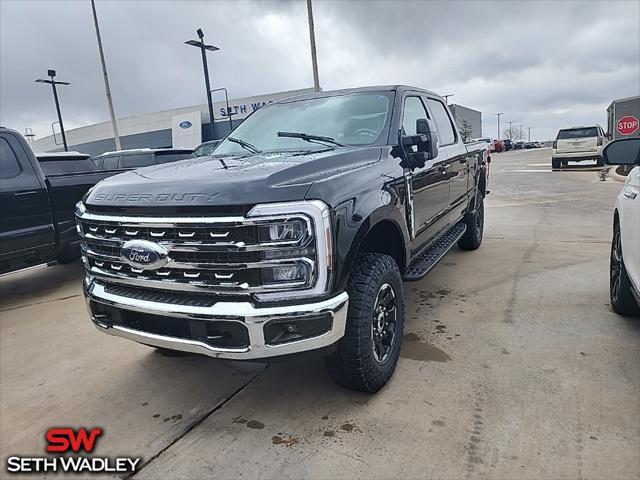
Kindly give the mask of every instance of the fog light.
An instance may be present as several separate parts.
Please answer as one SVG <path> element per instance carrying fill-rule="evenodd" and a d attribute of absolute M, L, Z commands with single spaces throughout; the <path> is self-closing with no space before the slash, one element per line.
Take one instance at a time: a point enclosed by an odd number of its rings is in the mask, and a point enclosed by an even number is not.
<path fill-rule="evenodd" d="M 296 325 L 294 324 L 283 324 L 283 328 L 285 332 L 290 334 L 294 334 L 298 332 L 298 329 Z"/>

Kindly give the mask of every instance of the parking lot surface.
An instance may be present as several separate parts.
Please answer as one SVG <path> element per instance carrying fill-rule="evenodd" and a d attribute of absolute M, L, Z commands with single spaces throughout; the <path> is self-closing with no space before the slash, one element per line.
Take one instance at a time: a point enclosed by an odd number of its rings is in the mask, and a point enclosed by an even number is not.
<path fill-rule="evenodd" d="M 43 455 L 45 430 L 54 426 L 100 426 L 105 430 L 95 454 L 144 457 L 136 479 L 179 478 L 523 478 L 539 479 L 582 478 L 628 479 L 640 477 L 640 320 L 618 316 L 610 310 L 608 294 L 608 266 L 613 204 L 621 185 L 599 174 L 600 169 L 574 167 L 561 172 L 551 172 L 549 149 L 497 153 L 493 158 L 483 246 L 473 253 L 454 249 L 423 281 L 405 284 L 407 321 L 401 358 L 392 381 L 374 397 L 342 389 L 331 382 L 320 361 L 308 360 L 267 365 L 224 362 L 198 356 L 164 357 L 148 347 L 98 333 L 89 322 L 80 288 L 81 264 L 33 269 L 0 278 L 0 447 L 4 471 L 8 454 Z"/>

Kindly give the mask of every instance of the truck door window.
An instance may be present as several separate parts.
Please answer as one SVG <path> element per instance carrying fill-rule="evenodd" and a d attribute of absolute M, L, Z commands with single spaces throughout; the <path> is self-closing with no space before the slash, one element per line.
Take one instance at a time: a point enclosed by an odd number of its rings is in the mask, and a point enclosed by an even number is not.
<path fill-rule="evenodd" d="M 117 169 L 118 167 L 118 156 L 107 156 L 103 158 L 102 169 L 105 170 L 110 170 Z"/>
<path fill-rule="evenodd" d="M 5 179 L 16 177 L 21 173 L 22 169 L 13 151 L 6 140 L 4 138 L 0 138 L 0 178 Z"/>
<path fill-rule="evenodd" d="M 443 103 L 437 100 L 427 99 L 428 105 L 432 113 L 436 128 L 438 132 L 440 146 L 443 146 L 455 143 L 456 139 L 455 131 L 454 130 L 451 119 Z"/>
<path fill-rule="evenodd" d="M 417 133 L 416 128 L 416 120 L 430 118 L 420 98 L 413 96 L 405 97 L 402 127 L 405 135 L 414 135 Z"/>
<path fill-rule="evenodd" d="M 123 164 L 124 168 L 137 168 L 147 166 L 154 165 L 154 159 L 152 153 L 146 153 L 142 154 L 123 155 Z"/>

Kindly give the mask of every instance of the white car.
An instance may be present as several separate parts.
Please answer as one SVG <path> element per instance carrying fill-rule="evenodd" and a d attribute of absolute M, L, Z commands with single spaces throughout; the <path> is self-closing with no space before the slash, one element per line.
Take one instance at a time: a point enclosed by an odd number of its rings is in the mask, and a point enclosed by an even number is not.
<path fill-rule="evenodd" d="M 567 166 L 569 161 L 573 161 L 596 160 L 598 166 L 604 166 L 602 154 L 603 149 L 607 143 L 607 137 L 602 128 L 598 125 L 575 127 L 560 130 L 553 144 L 552 161 L 552 165 L 553 169 L 558 169 L 563 166 Z"/>
<path fill-rule="evenodd" d="M 604 162 L 610 165 L 635 165 L 630 172 L 624 185 L 616 200 L 613 223 L 613 237 L 611 249 L 610 268 L 610 293 L 611 305 L 616 312 L 623 315 L 640 315 L 640 137 L 635 137 L 613 141 L 607 145 L 603 152 Z"/>

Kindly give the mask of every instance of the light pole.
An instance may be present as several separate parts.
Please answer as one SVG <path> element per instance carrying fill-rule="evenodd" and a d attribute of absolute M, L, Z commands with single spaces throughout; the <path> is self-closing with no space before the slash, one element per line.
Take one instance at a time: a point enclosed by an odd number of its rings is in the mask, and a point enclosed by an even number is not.
<path fill-rule="evenodd" d="M 51 69 L 47 73 L 51 80 L 43 79 L 36 79 L 35 82 L 38 83 L 44 83 L 51 84 L 55 103 L 58 119 L 60 126 L 63 142 L 65 152 L 68 151 L 68 147 L 65 134 L 62 118 L 58 97 L 56 87 L 56 85 L 69 85 L 71 82 L 55 81 L 54 78 L 56 75 L 56 71 Z"/>
<path fill-rule="evenodd" d="M 509 125 L 509 140 L 512 140 L 512 123 L 514 122 L 510 121 L 506 123 L 510 124 Z"/>
<path fill-rule="evenodd" d="M 531 129 L 532 131 L 533 127 L 527 127 L 528 133 L 528 142 L 532 141 L 531 140 Z"/>
<path fill-rule="evenodd" d="M 523 140 L 522 131 L 522 127 L 525 125 L 521 124 L 520 123 L 519 130 L 519 140 L 521 141 Z"/>
<path fill-rule="evenodd" d="M 445 102 L 448 106 L 448 98 L 456 95 L 454 94 L 449 94 L 441 96 L 445 99 Z"/>
<path fill-rule="evenodd" d="M 314 82 L 314 91 L 319 92 L 320 90 L 318 70 L 316 49 L 315 34 L 313 14 L 312 4 L 311 0 L 307 0 L 308 21 L 310 40 L 311 55 L 313 72 Z"/>
<path fill-rule="evenodd" d="M 500 116 L 504 114 L 503 112 L 499 112 L 501 113 L 496 113 L 492 115 L 498 116 L 497 117 L 497 125 L 498 133 L 496 139 L 499 140 L 500 140 Z"/>
<path fill-rule="evenodd" d="M 120 150 L 122 149 L 117 125 L 114 110 L 109 83 L 103 49 L 95 5 L 95 1 L 91 0 L 91 3 L 97 40 L 105 87 L 105 91 L 107 99 L 112 125 L 116 150 Z"/>
<path fill-rule="evenodd" d="M 210 92 L 211 91 L 209 77 L 207 60 L 206 55 L 206 50 L 213 51 L 219 50 L 219 48 L 214 46 L 205 44 L 204 41 L 204 34 L 201 28 L 197 28 L 197 34 L 200 40 L 201 41 L 191 40 L 185 42 L 186 44 L 197 47 L 201 49 L 202 60 L 204 72 L 206 93 L 207 97 L 210 120 L 210 125 L 211 141 L 215 138 L 213 107 Z"/>

